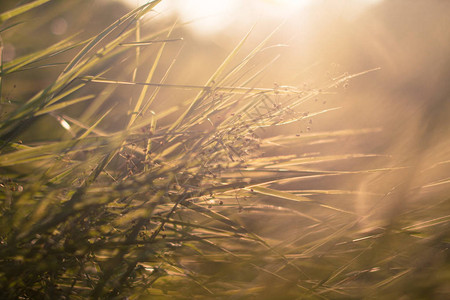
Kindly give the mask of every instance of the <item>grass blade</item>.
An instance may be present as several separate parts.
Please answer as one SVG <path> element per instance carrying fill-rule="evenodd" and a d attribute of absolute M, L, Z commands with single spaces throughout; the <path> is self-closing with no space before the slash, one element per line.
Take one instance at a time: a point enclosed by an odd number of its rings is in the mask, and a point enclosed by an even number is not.
<path fill-rule="evenodd" d="M 36 1 L 26 4 L 23 5 L 0 14 L 0 24 L 1 24 L 10 19 L 21 14 L 25 13 L 30 10 L 37 7 L 50 1 L 51 0 L 36 0 Z"/>

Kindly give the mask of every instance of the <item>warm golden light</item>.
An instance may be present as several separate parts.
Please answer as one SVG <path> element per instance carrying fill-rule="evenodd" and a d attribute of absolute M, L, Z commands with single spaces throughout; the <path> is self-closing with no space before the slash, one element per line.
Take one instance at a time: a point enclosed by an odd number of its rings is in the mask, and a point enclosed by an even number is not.
<path fill-rule="evenodd" d="M 449 273 L 450 199 L 450 75 L 448 14 L 450 1 L 316 0 L 32 0 L 0 1 L 0 299 L 261 299 L 450 299 Z"/>
<path fill-rule="evenodd" d="M 188 1 L 176 0 L 167 0 L 161 2 L 155 9 L 164 15 L 176 14 L 181 21 L 190 23 L 186 26 L 197 34 L 204 35 L 210 35 L 227 29 L 246 26 L 250 26 L 256 22 L 260 23 L 269 22 L 272 20 L 284 20 L 290 18 L 302 19 L 301 14 L 308 13 L 308 8 L 319 5 L 322 9 L 327 7 L 333 10 L 349 9 L 347 7 L 355 7 L 358 12 L 363 11 L 372 5 L 383 0 L 371 0 L 349 1 L 341 5 L 336 1 L 324 1 L 320 2 L 311 0 L 249 0 L 245 1 L 233 0 L 214 1 L 208 0 L 192 0 Z M 147 2 L 146 0 L 122 0 L 133 6 L 141 5 Z M 349 15 L 344 17 L 349 18 L 353 16 Z"/>

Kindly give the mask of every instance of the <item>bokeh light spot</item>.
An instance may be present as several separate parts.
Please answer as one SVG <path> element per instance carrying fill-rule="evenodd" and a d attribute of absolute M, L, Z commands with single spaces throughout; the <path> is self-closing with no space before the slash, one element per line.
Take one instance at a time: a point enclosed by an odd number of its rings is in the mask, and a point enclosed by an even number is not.
<path fill-rule="evenodd" d="M 58 18 L 54 20 L 53 21 L 51 24 L 50 29 L 53 35 L 62 35 L 66 32 L 68 28 L 68 24 L 66 20 L 63 18 Z"/>

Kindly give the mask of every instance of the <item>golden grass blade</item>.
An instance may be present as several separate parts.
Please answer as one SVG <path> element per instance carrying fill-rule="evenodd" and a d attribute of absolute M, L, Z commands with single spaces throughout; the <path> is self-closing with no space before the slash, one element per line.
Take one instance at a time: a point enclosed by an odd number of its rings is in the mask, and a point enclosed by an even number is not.
<path fill-rule="evenodd" d="M 85 86 L 85 83 L 82 83 L 62 93 L 57 96 L 56 96 L 49 101 L 48 100 L 47 106 L 51 105 L 56 102 L 62 99 L 75 92 L 81 88 Z"/>
<path fill-rule="evenodd" d="M 141 109 L 141 107 L 148 90 L 148 85 L 144 85 L 130 117 L 129 124 L 128 122 L 127 129 L 131 127 L 131 126 L 135 121 Z M 158 65 L 165 47 L 166 43 L 164 43 L 166 42 L 162 43 L 157 53 L 156 57 L 148 74 L 145 83 L 150 83 L 152 79 L 155 72 L 156 68 Z M 171 30 L 170 29 L 166 37 L 169 37 L 176 24 L 175 23 Z"/>
<path fill-rule="evenodd" d="M 70 41 L 78 34 L 75 34 L 63 40 L 58 42 L 51 46 L 45 49 L 41 50 L 35 52 L 15 59 L 7 63 L 5 63 L 1 74 L 3 75 L 19 71 L 25 66 L 30 64 L 53 56 L 58 54 L 72 49 L 86 42 L 74 43 Z"/>
<path fill-rule="evenodd" d="M 0 103 L 4 102 L 3 101 L 2 95 L 2 91 L 3 67 L 3 42 L 1 36 L 0 37 Z"/>
<path fill-rule="evenodd" d="M 248 190 L 251 190 L 257 193 L 265 195 L 283 199 L 296 201 L 301 202 L 314 202 L 314 200 L 301 196 L 300 196 L 286 192 L 281 191 L 268 188 L 259 186 L 253 186 L 249 188 L 245 188 Z"/>
<path fill-rule="evenodd" d="M 172 39 L 155 40 L 149 41 L 141 41 L 122 43 L 118 45 L 120 46 L 137 47 L 139 50 L 139 47 L 152 45 L 158 43 L 165 43 L 179 41 L 183 41 L 183 38 L 176 38 Z"/>
<path fill-rule="evenodd" d="M 102 115 L 91 127 L 82 134 L 79 138 L 81 140 L 88 136 L 97 126 L 112 110 L 115 107 L 112 107 Z"/>
<path fill-rule="evenodd" d="M 405 270 L 397 273 L 397 274 L 386 279 L 381 281 L 378 283 L 374 285 L 374 288 L 378 289 L 386 285 L 390 284 L 394 281 L 407 274 L 413 271 L 413 269 L 411 268 L 409 268 Z"/>
<path fill-rule="evenodd" d="M 92 127 L 88 125 L 87 125 L 81 121 L 78 120 L 70 117 L 66 115 L 62 115 L 63 118 L 75 125 L 81 129 L 90 130 L 88 129 Z M 112 135 L 107 133 L 106 132 L 96 128 L 92 128 L 91 132 L 95 133 L 98 136 L 107 137 Z"/>
<path fill-rule="evenodd" d="M 57 110 L 65 108 L 74 104 L 89 100 L 95 98 L 95 95 L 86 95 L 88 96 L 77 97 L 79 98 L 74 98 L 68 101 L 63 102 L 53 105 L 47 107 L 38 111 L 35 115 L 36 116 L 42 115 Z"/>
<path fill-rule="evenodd" d="M 231 230 L 243 233 L 244 232 L 246 232 L 246 230 L 230 219 L 221 214 L 218 213 L 211 210 L 198 205 L 192 202 L 187 201 L 184 201 L 180 204 L 183 206 L 199 213 L 212 219 L 220 222 L 229 226 L 230 228 L 227 230 Z"/>
<path fill-rule="evenodd" d="M 315 156 L 296 158 L 288 159 L 283 162 L 271 164 L 265 167 L 270 169 L 274 168 L 284 168 L 288 167 L 301 165 L 306 164 L 313 164 L 333 161 L 350 159 L 361 158 L 367 158 L 380 157 L 383 155 L 371 154 L 351 154 L 347 155 L 337 155 L 319 156 Z"/>
<path fill-rule="evenodd" d="M 100 108 L 105 102 L 109 99 L 116 89 L 116 86 L 112 85 L 109 85 L 103 90 L 98 94 L 94 100 L 90 102 L 90 104 L 83 112 L 79 119 L 83 122 L 87 122 Z"/>
<path fill-rule="evenodd" d="M 85 150 L 106 148 L 111 144 L 112 140 L 109 138 L 103 138 L 95 137 L 93 138 L 85 138 L 80 141 L 66 141 L 53 143 L 40 146 L 32 147 L 14 152 L 6 154 L 0 156 L 0 166 L 3 167 L 26 163 L 34 161 L 43 160 L 50 158 L 55 158 L 55 153 L 72 153 Z M 73 147 L 76 143 L 77 147 Z"/>
<path fill-rule="evenodd" d="M 43 4 L 50 1 L 51 0 L 36 0 L 36 1 L 26 4 L 22 5 L 18 7 L 5 12 L 1 14 L 0 15 L 0 24 L 1 24 L 10 19 L 14 17 L 24 13 Z"/>
<path fill-rule="evenodd" d="M 372 72 L 381 70 L 381 68 L 379 67 L 375 67 L 377 68 L 374 68 L 357 73 L 340 77 L 341 78 L 336 78 L 333 83 L 330 84 L 328 88 L 330 88 L 338 86 L 346 82 L 351 79 L 364 75 L 365 75 Z"/>
<path fill-rule="evenodd" d="M 236 55 L 239 51 L 247 39 L 253 29 L 253 27 L 238 44 L 218 68 L 215 72 L 210 78 L 205 85 L 209 88 L 214 87 L 215 83 L 218 78 Z M 198 93 L 197 95 L 191 103 L 187 110 L 175 121 L 169 129 L 171 131 L 179 127 L 184 120 L 189 116 L 203 98 L 208 91 L 208 88 Z"/>
<path fill-rule="evenodd" d="M 172 106 L 162 112 L 158 113 L 154 120 L 156 121 L 162 119 L 167 116 L 179 110 L 179 107 L 175 106 Z M 129 130 L 129 132 L 135 132 L 140 129 L 151 124 L 153 121 L 153 119 L 149 118 L 148 118 L 143 121 L 132 126 Z"/>
<path fill-rule="evenodd" d="M 257 193 L 282 199 L 299 202 L 308 202 L 315 203 L 322 207 L 341 212 L 354 215 L 354 213 L 348 211 L 333 207 L 329 205 L 323 204 L 315 200 L 310 199 L 306 197 L 297 195 L 287 192 L 272 189 L 260 186 L 251 186 L 246 188 L 246 190 L 252 190 Z"/>
<path fill-rule="evenodd" d="M 120 26 L 138 14 L 144 8 L 152 5 L 150 2 L 144 5 L 135 9 L 113 23 L 92 39 L 90 41 L 72 60 L 63 71 L 60 76 L 60 77 L 65 73 L 71 70 L 86 56 L 88 52 L 92 49 L 106 37 L 112 32 Z"/>
<path fill-rule="evenodd" d="M 273 35 L 278 31 L 282 24 L 279 26 L 269 34 L 268 34 L 266 38 L 262 41 L 255 47 L 252 50 L 240 63 L 239 65 L 234 68 L 220 81 L 216 84 L 220 85 L 224 82 L 229 78 L 230 78 L 245 66 L 257 53 L 261 51 L 261 50 L 266 44 Z M 248 36 L 250 32 L 252 32 L 253 27 L 247 35 Z"/>
<path fill-rule="evenodd" d="M 273 88 L 242 87 L 224 86 L 216 86 L 212 87 L 205 85 L 197 85 L 177 84 L 155 83 L 124 81 L 113 80 L 98 78 L 96 79 L 92 76 L 84 76 L 79 79 L 86 81 L 94 83 L 114 84 L 123 85 L 138 85 L 168 88 L 184 89 L 189 90 L 209 90 L 213 89 L 219 92 L 224 92 L 232 94 L 236 94 L 257 95 L 261 94 L 272 95 L 297 95 L 303 93 L 302 91 L 295 89 L 291 89 L 277 90 Z"/>
<path fill-rule="evenodd" d="M 156 98 L 159 92 L 161 87 L 156 87 L 149 99 L 143 107 L 140 112 L 139 115 L 143 115 L 146 114 L 150 106 Z M 176 60 L 180 54 L 182 49 L 181 47 L 177 54 L 168 67 L 160 82 L 162 84 L 165 82 L 172 68 L 175 64 Z"/>
<path fill-rule="evenodd" d="M 138 20 L 140 19 L 157 5 L 162 1 L 160 0 L 154 0 L 149 2 L 145 5 L 141 6 L 141 7 L 135 17 L 136 20 Z"/>
<path fill-rule="evenodd" d="M 268 146 L 290 144 L 288 143 L 296 142 L 296 143 L 300 140 L 306 140 L 322 138 L 326 138 L 341 137 L 355 135 L 372 133 L 379 132 L 383 129 L 379 128 L 364 128 L 362 129 L 351 129 L 332 131 L 328 131 L 313 133 L 305 133 L 299 136 L 293 135 L 281 135 L 265 139 L 262 142 L 262 146 Z"/>

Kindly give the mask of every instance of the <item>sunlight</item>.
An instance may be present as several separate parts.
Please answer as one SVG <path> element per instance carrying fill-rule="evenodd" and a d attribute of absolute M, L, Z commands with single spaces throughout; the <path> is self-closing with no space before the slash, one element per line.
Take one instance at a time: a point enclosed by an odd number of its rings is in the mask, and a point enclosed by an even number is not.
<path fill-rule="evenodd" d="M 300 13 L 306 12 L 308 8 L 318 4 L 319 1 L 307 0 L 249 0 L 245 1 L 233 0 L 192 0 L 188 1 L 182 0 L 164 0 L 154 9 L 164 14 L 177 14 L 181 22 L 186 22 L 190 23 L 186 27 L 191 29 L 195 33 L 201 35 L 211 35 L 229 28 L 233 25 L 247 25 L 258 21 L 274 19 L 285 19 L 294 15 L 298 18 Z M 355 4 L 363 10 L 370 6 L 383 0 L 360 0 L 358 1 L 350 1 L 342 6 Z M 133 6 L 141 5 L 147 2 L 146 0 L 122 0 Z M 327 3 L 335 7 L 332 2 L 323 1 L 319 3 L 325 7 Z"/>
<path fill-rule="evenodd" d="M 450 86 L 448 1 L 318 0 L 138 0 L 0 1 L 0 299 L 372 299 L 450 299 L 449 271 L 450 203 Z"/>
<path fill-rule="evenodd" d="M 314 2 L 311 0 L 266 0 L 263 2 L 265 2 L 277 5 L 284 7 L 288 7 L 290 8 L 294 7 L 298 8 L 299 7 L 303 7 L 309 5 Z"/>
<path fill-rule="evenodd" d="M 174 0 L 170 1 L 166 1 L 166 5 L 175 6 L 182 22 L 187 22 L 194 21 L 190 26 L 195 32 L 203 34 L 212 34 L 228 27 L 235 19 L 237 17 L 236 12 L 239 8 L 239 1 L 237 0 L 211 1 L 205 0 L 193 0 L 187 1 Z"/>
<path fill-rule="evenodd" d="M 225 29 L 236 23 L 245 23 L 249 21 L 254 22 L 259 19 L 270 18 L 268 19 L 279 18 L 284 18 L 314 2 L 310 0 L 251 0 L 247 1 L 231 0 L 214 1 L 208 0 L 192 0 L 188 1 L 178 0 L 167 0 L 161 2 L 155 10 L 165 13 L 176 13 L 182 22 L 193 22 L 188 25 L 195 33 L 203 35 L 209 35 Z M 140 5 L 146 2 L 141 0 L 124 0 L 132 5 Z"/>

